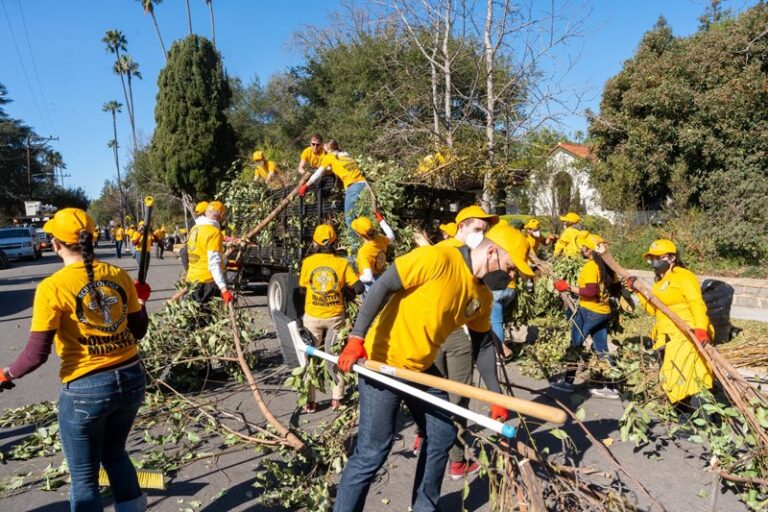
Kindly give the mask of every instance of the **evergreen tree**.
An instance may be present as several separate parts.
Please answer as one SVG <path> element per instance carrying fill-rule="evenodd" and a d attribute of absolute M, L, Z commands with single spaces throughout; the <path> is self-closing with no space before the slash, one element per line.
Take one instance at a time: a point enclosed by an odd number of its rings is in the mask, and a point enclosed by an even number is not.
<path fill-rule="evenodd" d="M 155 111 L 156 127 L 149 151 L 149 157 L 152 169 L 164 178 L 164 182 L 175 192 L 185 192 L 196 198 L 209 198 L 215 193 L 218 182 L 232 164 L 235 156 L 234 136 L 225 114 L 230 105 L 232 95 L 223 67 L 220 55 L 208 39 L 195 34 L 173 44 L 169 52 L 167 64 L 160 74 L 158 80 L 159 89 Z"/>

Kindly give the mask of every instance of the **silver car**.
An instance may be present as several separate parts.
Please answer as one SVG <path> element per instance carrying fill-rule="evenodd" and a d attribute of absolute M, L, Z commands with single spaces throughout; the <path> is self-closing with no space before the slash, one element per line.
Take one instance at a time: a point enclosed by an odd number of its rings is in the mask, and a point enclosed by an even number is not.
<path fill-rule="evenodd" d="M 29 258 L 34 260 L 38 259 L 41 255 L 40 241 L 34 228 L 2 228 L 0 231 L 0 249 L 5 253 L 8 258 Z"/>

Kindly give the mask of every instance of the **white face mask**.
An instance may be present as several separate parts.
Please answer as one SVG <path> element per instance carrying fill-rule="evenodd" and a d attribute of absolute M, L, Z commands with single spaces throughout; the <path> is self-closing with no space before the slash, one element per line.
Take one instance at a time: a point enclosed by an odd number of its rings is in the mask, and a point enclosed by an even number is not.
<path fill-rule="evenodd" d="M 478 247 L 482 242 L 484 238 L 484 234 L 481 232 L 473 232 L 466 236 L 465 241 L 465 245 L 469 247 L 470 249 L 474 249 Z"/>
<path fill-rule="evenodd" d="M 537 238 L 541 236 L 541 234 L 540 230 L 535 230 L 531 232 L 532 235 Z"/>

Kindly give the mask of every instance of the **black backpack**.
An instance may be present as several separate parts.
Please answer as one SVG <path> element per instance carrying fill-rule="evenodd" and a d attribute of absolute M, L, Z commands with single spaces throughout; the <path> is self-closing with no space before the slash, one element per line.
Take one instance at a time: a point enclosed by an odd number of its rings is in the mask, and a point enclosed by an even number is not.
<path fill-rule="evenodd" d="M 711 279 L 707 279 L 702 284 L 702 293 L 704 301 L 707 307 L 707 314 L 710 321 L 714 328 L 715 334 L 714 342 L 718 343 L 730 341 L 732 328 L 730 320 L 730 315 L 734 292 L 734 288 L 728 284 L 722 281 Z"/>

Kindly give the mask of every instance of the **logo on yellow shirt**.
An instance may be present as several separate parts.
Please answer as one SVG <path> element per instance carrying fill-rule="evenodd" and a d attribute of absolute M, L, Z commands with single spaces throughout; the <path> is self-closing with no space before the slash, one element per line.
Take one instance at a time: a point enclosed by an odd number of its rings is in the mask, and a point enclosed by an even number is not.
<path fill-rule="evenodd" d="M 480 307 L 480 300 L 476 297 L 472 297 L 466 306 L 464 311 L 465 317 L 469 318 L 479 311 Z"/>
<path fill-rule="evenodd" d="M 383 251 L 379 251 L 376 256 L 376 260 L 375 269 L 378 273 L 379 272 L 386 266 L 386 253 Z"/>
<path fill-rule="evenodd" d="M 331 267 L 321 266 L 312 271 L 309 281 L 313 292 L 319 295 L 326 295 L 330 292 L 335 292 L 339 282 L 338 276 L 334 270 Z"/>
<path fill-rule="evenodd" d="M 93 286 L 87 284 L 76 294 L 76 315 L 80 323 L 103 332 L 112 333 L 116 331 L 126 319 L 127 305 L 127 297 L 124 289 L 114 282 L 104 280 L 94 281 Z M 102 299 L 100 308 L 93 294 L 98 293 Z"/>

